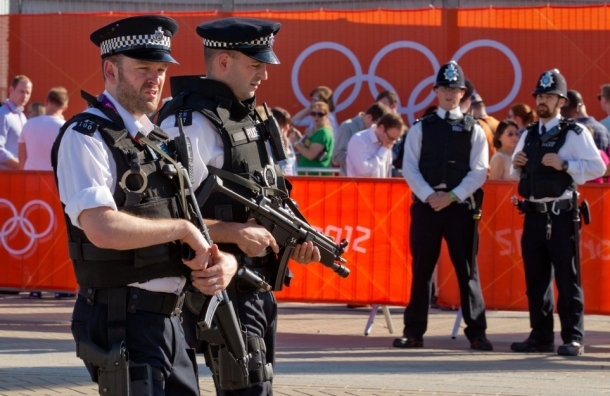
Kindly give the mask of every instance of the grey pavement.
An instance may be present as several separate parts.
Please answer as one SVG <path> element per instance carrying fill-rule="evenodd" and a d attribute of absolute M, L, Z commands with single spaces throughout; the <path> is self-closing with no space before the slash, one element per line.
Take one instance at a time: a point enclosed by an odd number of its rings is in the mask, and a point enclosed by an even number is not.
<path fill-rule="evenodd" d="M 274 391 L 276 395 L 568 395 L 595 395 L 610 394 L 610 317 L 586 315 L 586 352 L 585 356 L 568 358 L 550 354 L 516 354 L 509 350 L 510 343 L 527 338 L 529 326 L 527 314 L 522 312 L 488 312 L 488 337 L 494 344 L 495 352 L 476 352 L 469 349 L 469 344 L 461 332 L 454 341 L 450 336 L 457 312 L 431 309 L 428 333 L 425 337 L 425 349 L 405 350 L 390 347 L 395 335 L 389 333 L 380 309 L 371 335 L 363 336 L 370 308 L 349 309 L 343 305 L 320 305 L 281 303 L 279 310 L 277 361 Z M 69 322 L 74 299 L 56 300 L 46 292 L 42 300 L 33 300 L 24 293 L 18 295 L 0 295 L 0 395 L 98 395 L 96 385 L 91 383 L 82 363 L 75 355 Z M 199 361 L 201 395 L 215 395 L 210 375 L 201 357 Z M 402 307 L 391 307 L 392 319 L 399 334 L 402 327 Z M 560 337 L 556 335 L 556 345 L 560 344 Z"/>

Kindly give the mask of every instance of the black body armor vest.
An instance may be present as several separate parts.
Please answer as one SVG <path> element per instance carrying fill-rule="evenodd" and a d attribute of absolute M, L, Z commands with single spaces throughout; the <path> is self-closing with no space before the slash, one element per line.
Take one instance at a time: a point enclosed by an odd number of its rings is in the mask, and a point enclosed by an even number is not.
<path fill-rule="evenodd" d="M 553 153 L 557 154 L 559 150 L 565 143 L 568 132 L 571 130 L 578 134 L 583 130 L 572 120 L 562 118 L 557 126 L 553 128 L 542 137 L 539 133 L 539 126 L 538 122 L 529 125 L 527 128 L 528 133 L 522 151 L 526 154 L 528 161 L 522 168 L 518 188 L 518 193 L 526 199 L 534 198 L 535 199 L 560 197 L 566 189 L 570 188 L 575 189 L 572 177 L 565 171 L 559 171 L 552 167 L 544 165 L 541 162 L 544 155 L 548 153 Z"/>
<path fill-rule="evenodd" d="M 239 176 L 261 187 L 287 192 L 286 183 L 278 167 L 271 160 L 260 122 L 255 110 L 255 98 L 240 102 L 226 84 L 199 76 L 177 76 L 170 79 L 171 91 L 173 99 L 162 108 L 159 115 L 158 124 L 171 115 L 181 117 L 185 126 L 192 124 L 192 111 L 199 112 L 212 122 L 222 139 L 224 147 L 224 162 L 222 170 Z M 212 193 L 201 209 L 203 217 L 224 221 L 245 222 L 250 218 L 248 208 L 221 193 Z M 226 187 L 245 197 L 254 198 L 257 192 L 245 186 L 226 179 L 219 175 L 224 181 Z M 219 244 L 219 249 L 235 254 L 243 254 L 236 244 Z M 210 173 L 215 173 L 215 168 L 209 167 Z M 196 194 L 202 189 L 202 184 Z"/>
<path fill-rule="evenodd" d="M 458 186 L 470 170 L 470 154 L 472 146 L 471 141 L 475 120 L 472 116 L 466 115 L 461 119 L 449 121 L 442 119 L 436 113 L 421 119 L 422 131 L 422 144 L 419 165 L 420 172 L 428 184 L 432 187 L 445 183 L 447 192 Z"/>
<path fill-rule="evenodd" d="M 125 128 L 96 115 L 85 113 L 80 113 L 64 124 L 53 146 L 51 155 L 55 178 L 57 184 L 57 166 L 59 146 L 66 130 L 73 124 L 73 133 L 81 133 L 91 136 L 98 130 L 110 151 L 116 164 L 115 190 L 113 197 L 117 205 L 118 210 L 138 217 L 154 219 L 182 218 L 177 196 L 177 190 L 172 181 L 163 174 L 161 170 L 166 161 L 152 150 L 132 139 Z M 73 262 L 77 283 L 82 287 L 105 288 L 124 286 L 136 282 L 145 282 L 152 279 L 175 276 L 190 276 L 190 269 L 182 263 L 179 242 L 171 243 L 124 251 L 97 248 L 87 238 L 83 230 L 73 225 L 68 215 L 64 214 L 68 235 L 70 256 Z M 155 128 L 147 137 L 164 150 L 170 150 L 166 144 L 168 137 L 161 129 Z"/>

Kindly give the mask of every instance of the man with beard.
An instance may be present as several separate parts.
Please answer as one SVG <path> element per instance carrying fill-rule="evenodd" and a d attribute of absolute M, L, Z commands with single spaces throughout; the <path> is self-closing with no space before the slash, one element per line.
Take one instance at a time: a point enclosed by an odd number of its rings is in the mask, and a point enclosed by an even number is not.
<path fill-rule="evenodd" d="M 206 293 L 225 288 L 234 272 L 224 271 L 235 267 L 234 257 L 219 253 L 217 246 L 209 246 L 198 229 L 188 221 L 179 218 L 183 216 L 182 203 L 176 199 L 179 192 L 172 181 L 159 169 L 178 165 L 172 160 L 173 151 L 166 134 L 150 122 L 145 114 L 155 110 L 158 104 L 169 63 L 177 63 L 170 55 L 170 41 L 179 28 L 173 19 L 162 16 L 137 16 L 116 21 L 95 31 L 90 38 L 101 50 L 105 91 L 97 97 L 82 93 L 91 107 L 65 123 L 52 149 L 52 163 L 68 230 L 69 252 L 80 288 L 72 319 L 72 332 L 77 345 L 77 356 L 83 359 L 93 381 L 98 382 L 100 394 L 128 395 L 199 395 L 195 354 L 186 344 L 180 321 L 181 293 L 187 279 Z M 180 244 L 188 244 L 196 255 L 192 260 L 182 261 Z M 217 287 L 211 287 L 208 281 L 211 272 Z"/>
<path fill-rule="evenodd" d="M 565 79 L 556 68 L 542 74 L 532 94 L 536 100 L 539 122 L 530 124 L 523 133 L 515 150 L 511 174 L 520 177 L 518 192 L 525 200 L 518 203 L 518 207 L 525 216 L 521 243 L 529 305 L 531 332 L 526 341 L 513 343 L 510 348 L 516 352 L 554 352 L 553 318 L 554 302 L 552 282 L 554 274 L 558 291 L 558 310 L 561 326 L 561 336 L 563 343 L 557 350 L 558 355 L 576 356 L 584 353 L 583 339 L 584 335 L 583 291 L 578 282 L 575 259 L 576 250 L 573 217 L 574 204 L 577 185 L 602 176 L 606 169 L 591 134 L 584 132 L 585 127 L 570 120 L 561 117 L 560 111 L 567 101 L 567 85 Z"/>
<path fill-rule="evenodd" d="M 173 99 L 164 106 L 159 115 L 161 126 L 172 138 L 179 135 L 177 116 L 182 119 L 185 132 L 193 144 L 194 188 L 202 186 L 208 175 L 216 175 L 223 180 L 225 186 L 248 198 L 255 198 L 255 190 L 282 196 L 287 192 L 286 183 L 267 148 L 267 140 L 263 134 L 260 116 L 255 112 L 256 102 L 255 93 L 262 81 L 267 80 L 267 66 L 280 63 L 272 48 L 281 24 L 264 20 L 244 18 L 226 18 L 200 24 L 196 31 L 203 39 L 207 76 L 180 76 L 171 78 L 171 88 Z M 187 294 L 187 306 L 195 311 L 185 310 L 183 323 L 189 344 L 205 353 L 206 363 L 213 373 L 218 395 L 271 395 L 276 333 L 277 305 L 273 292 L 260 292 L 258 288 L 236 279 L 227 290 L 236 310 L 241 327 L 246 331 L 248 351 L 252 357 L 248 364 L 248 376 L 244 377 L 238 365 L 215 340 L 202 339 L 200 343 L 195 337 L 195 325 L 200 305 L 193 302 L 202 298 L 194 294 Z M 211 238 L 225 251 L 235 254 L 240 268 L 246 267 L 262 276 L 270 284 L 274 284 L 273 274 L 278 262 L 276 255 L 279 251 L 278 244 L 269 232 L 250 218 L 247 207 L 219 193 L 212 193 L 201 209 L 208 225 Z M 320 260 L 320 252 L 310 241 L 295 247 L 292 259 L 302 264 Z M 235 382 L 225 377 L 231 372 L 236 373 Z"/>

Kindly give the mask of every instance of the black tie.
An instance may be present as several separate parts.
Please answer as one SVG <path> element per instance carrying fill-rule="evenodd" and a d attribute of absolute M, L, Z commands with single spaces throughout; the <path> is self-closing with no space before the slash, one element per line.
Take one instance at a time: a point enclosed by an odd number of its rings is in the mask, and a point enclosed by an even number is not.
<path fill-rule="evenodd" d="M 447 112 L 445 114 L 444 120 L 449 121 L 450 121 L 450 114 L 451 113 Z"/>
<path fill-rule="evenodd" d="M 545 135 L 547 131 L 546 126 L 544 125 L 542 125 L 541 130 L 541 136 Z"/>

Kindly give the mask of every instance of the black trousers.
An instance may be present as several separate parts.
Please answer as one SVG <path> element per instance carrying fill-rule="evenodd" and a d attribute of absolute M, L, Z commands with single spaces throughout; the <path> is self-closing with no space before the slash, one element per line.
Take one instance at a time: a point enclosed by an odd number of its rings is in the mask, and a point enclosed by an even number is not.
<path fill-rule="evenodd" d="M 559 215 L 549 214 L 552 224 L 551 238 L 546 240 L 546 229 L 548 218 L 547 213 L 532 212 L 525 215 L 524 228 L 521 242 L 525 273 L 529 306 L 531 331 L 530 338 L 549 343 L 553 342 L 553 326 L 554 294 L 552 284 L 554 276 L 558 292 L 558 300 L 557 307 L 561 325 L 561 336 L 564 343 L 575 341 L 581 343 L 584 337 L 584 301 L 582 288 L 577 285 L 576 267 L 573 260 L 575 255 L 574 228 L 571 211 L 561 211 Z"/>
<path fill-rule="evenodd" d="M 471 258 L 474 222 L 472 213 L 466 204 L 453 203 L 437 213 L 429 204 L 417 200 L 411 207 L 410 247 L 413 259 L 413 272 L 410 302 L 404 313 L 404 336 L 421 337 L 427 331 L 428 314 L 431 292 L 432 275 L 440 254 L 442 239 L 446 240 L 449 252 L 458 280 L 463 318 L 467 326 L 464 332 L 469 341 L 478 336 L 485 335 L 486 326 L 485 308 L 477 272 L 474 280 L 470 280 L 470 268 L 469 263 Z"/>
<path fill-rule="evenodd" d="M 160 382 L 154 381 L 154 396 L 172 395 L 181 396 L 199 395 L 199 388 L 195 355 L 186 343 L 179 316 L 168 317 L 164 315 L 145 312 L 128 313 L 126 329 L 126 347 L 128 351 L 130 360 L 140 364 L 147 363 L 152 367 L 159 369 L 163 373 L 165 380 L 165 390 Z M 108 306 L 102 303 L 88 304 L 85 298 L 79 295 L 73 311 L 72 333 L 77 344 L 82 338 L 87 339 L 104 349 L 110 349 L 108 342 Z M 97 368 L 89 363 L 85 364 L 94 381 L 97 377 Z"/>
<path fill-rule="evenodd" d="M 258 293 L 250 292 L 237 292 L 237 310 L 239 320 L 242 328 L 245 328 L 249 336 L 257 336 L 263 338 L 267 348 L 264 364 L 271 363 L 275 366 L 276 331 L 277 331 L 277 304 L 273 292 Z M 217 395 L 226 396 L 262 396 L 273 395 L 272 386 L 271 381 L 266 381 L 260 384 L 252 386 L 250 388 L 237 391 L 222 391 L 217 389 Z M 201 346 L 201 342 L 196 339 L 196 334 L 195 329 L 197 318 L 189 309 L 184 309 L 183 314 L 183 324 L 189 345 L 193 347 Z"/>

